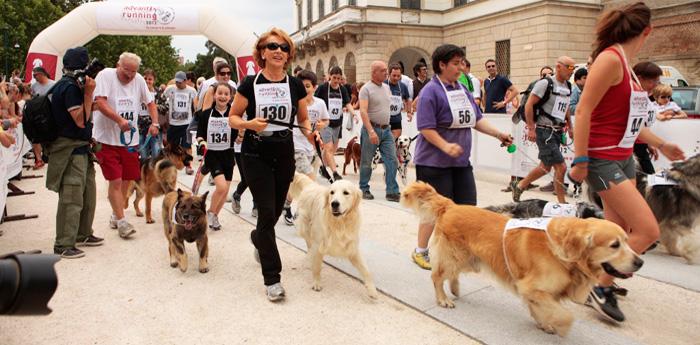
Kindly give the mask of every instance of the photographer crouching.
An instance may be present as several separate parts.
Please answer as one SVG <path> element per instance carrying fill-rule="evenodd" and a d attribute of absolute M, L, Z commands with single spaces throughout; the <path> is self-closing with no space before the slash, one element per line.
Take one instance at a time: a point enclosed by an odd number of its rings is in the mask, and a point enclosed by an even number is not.
<path fill-rule="evenodd" d="M 56 238 L 53 252 L 64 258 L 80 258 L 86 254 L 76 246 L 98 246 L 103 244 L 104 240 L 93 235 L 92 227 L 96 204 L 96 189 L 94 161 L 90 144 L 93 126 L 91 116 L 92 112 L 95 71 L 86 75 L 89 60 L 87 49 L 81 46 L 67 50 L 63 58 L 64 75 L 53 88 L 51 99 L 51 108 L 58 130 L 58 138 L 45 146 L 50 160 L 47 171 L 46 187 L 59 194 L 58 207 L 56 217 Z"/>

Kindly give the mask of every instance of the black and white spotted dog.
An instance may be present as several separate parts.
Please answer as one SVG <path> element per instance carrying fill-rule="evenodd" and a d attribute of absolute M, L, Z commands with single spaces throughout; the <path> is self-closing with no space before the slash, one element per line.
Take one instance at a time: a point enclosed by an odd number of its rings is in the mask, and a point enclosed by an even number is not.
<path fill-rule="evenodd" d="M 502 205 L 490 206 L 484 208 L 484 209 L 509 216 L 509 217 L 522 219 L 549 216 L 548 214 L 544 214 L 548 204 L 553 205 L 556 203 L 540 199 L 530 199 L 511 203 Z M 604 217 L 603 211 L 595 205 L 587 202 L 580 201 L 571 206 L 575 208 L 575 216 L 582 219 L 589 218 L 596 218 L 603 219 Z"/>
<path fill-rule="evenodd" d="M 398 163 L 398 172 L 402 182 L 405 186 L 409 182 L 407 181 L 408 165 L 412 159 L 412 156 L 410 152 L 410 145 L 417 137 L 410 138 L 404 135 L 400 135 L 396 140 L 396 144 Z"/>

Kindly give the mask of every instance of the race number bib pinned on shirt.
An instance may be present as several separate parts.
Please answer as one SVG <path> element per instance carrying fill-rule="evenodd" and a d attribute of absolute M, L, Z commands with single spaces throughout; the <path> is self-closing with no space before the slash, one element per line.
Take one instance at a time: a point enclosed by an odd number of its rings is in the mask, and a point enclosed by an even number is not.
<path fill-rule="evenodd" d="M 570 97 L 569 93 L 570 93 L 568 89 L 558 88 L 556 97 L 551 116 L 558 119 L 562 121 L 566 121 L 566 113 L 569 107 L 570 101 Z"/>
<path fill-rule="evenodd" d="M 531 218 L 527 219 L 511 219 L 507 222 L 505 228 L 505 232 L 513 229 L 522 228 L 536 229 L 546 231 L 549 223 L 553 218 Z"/>
<path fill-rule="evenodd" d="M 647 183 L 649 187 L 651 187 L 659 185 L 671 186 L 672 185 L 677 185 L 677 182 L 668 178 L 666 173 L 667 172 L 663 171 L 662 172 L 652 175 L 647 175 Z"/>
<path fill-rule="evenodd" d="M 443 83 L 438 79 L 446 94 L 451 112 L 453 120 L 449 128 L 471 128 L 475 126 L 476 122 L 476 114 L 472 105 L 466 93 L 459 84 L 457 89 L 450 91 L 448 91 Z"/>
<path fill-rule="evenodd" d="M 171 115 L 171 123 L 175 125 L 182 125 L 190 123 L 191 105 L 191 101 L 190 97 L 188 93 L 181 93 L 175 92 L 173 96 Z"/>
<path fill-rule="evenodd" d="M 402 99 L 401 95 L 392 95 L 390 98 L 390 116 L 396 116 L 401 115 L 402 105 Z"/>
<path fill-rule="evenodd" d="M 260 75 L 260 71 L 254 80 L 254 90 L 256 106 L 256 117 L 277 121 L 291 125 L 293 123 L 292 114 L 292 105 L 289 82 L 289 77 L 285 75 L 285 81 L 282 83 L 277 83 L 257 84 L 257 80 Z M 288 130 L 291 126 L 284 126 L 276 124 L 268 124 L 265 131 L 273 131 Z"/>
<path fill-rule="evenodd" d="M 123 98 L 118 98 L 116 102 L 116 112 L 120 117 L 129 121 L 132 126 L 134 122 L 135 116 L 138 112 L 138 106 L 134 99 L 129 97 L 125 97 Z"/>
<path fill-rule="evenodd" d="M 331 98 L 330 91 L 331 87 L 329 83 L 328 88 L 328 92 L 327 96 L 328 102 L 328 108 L 330 120 L 337 120 L 341 118 L 342 114 L 342 106 L 343 108 L 342 100 L 342 92 L 339 88 L 338 91 L 341 96 L 340 98 Z"/>
<path fill-rule="evenodd" d="M 207 128 L 207 149 L 215 151 L 222 151 L 231 148 L 231 129 L 229 125 L 227 117 L 213 117 L 214 108 L 211 112 Z"/>
<path fill-rule="evenodd" d="M 548 202 L 545 206 L 543 210 L 542 217 L 567 217 L 572 218 L 576 217 L 577 206 L 570 204 L 565 204 L 554 202 Z"/>
<path fill-rule="evenodd" d="M 644 125 L 647 123 L 649 114 L 650 102 L 647 93 L 641 89 L 641 85 L 635 73 L 631 70 L 629 68 L 628 62 L 624 51 L 618 43 L 618 47 L 625 61 L 628 71 L 630 74 L 630 85 L 631 93 L 629 103 L 629 114 L 626 129 L 617 147 L 626 148 L 632 148 Z M 639 85 L 640 91 L 636 91 L 632 79 Z"/>

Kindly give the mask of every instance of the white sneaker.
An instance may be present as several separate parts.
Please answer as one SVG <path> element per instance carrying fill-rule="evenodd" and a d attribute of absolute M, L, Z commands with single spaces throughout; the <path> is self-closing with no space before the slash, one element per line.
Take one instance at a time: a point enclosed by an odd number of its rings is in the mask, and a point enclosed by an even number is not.
<path fill-rule="evenodd" d="M 117 221 L 118 225 L 118 229 L 119 235 L 120 237 L 125 239 L 129 237 L 135 233 L 136 231 L 133 225 L 128 222 L 124 219 Z"/>
<path fill-rule="evenodd" d="M 110 216 L 109 225 L 111 229 L 116 229 L 118 228 L 118 224 L 116 216 L 113 214 Z"/>
<path fill-rule="evenodd" d="M 207 217 L 208 225 L 212 230 L 217 231 L 221 229 L 221 224 L 219 223 L 218 216 L 212 212 L 208 211 L 207 212 Z"/>
<path fill-rule="evenodd" d="M 285 298 L 285 291 L 281 284 L 282 283 L 275 283 L 275 284 L 267 286 L 266 287 L 266 292 L 268 300 L 274 302 L 279 301 Z"/>

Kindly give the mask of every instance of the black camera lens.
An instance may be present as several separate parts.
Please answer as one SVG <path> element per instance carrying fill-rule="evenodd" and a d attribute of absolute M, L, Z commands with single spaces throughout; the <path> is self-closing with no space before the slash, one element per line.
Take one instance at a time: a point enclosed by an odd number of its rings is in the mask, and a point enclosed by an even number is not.
<path fill-rule="evenodd" d="M 45 315 L 52 312 L 47 305 L 54 293 L 58 283 L 54 265 L 61 257 L 51 254 L 28 254 L 14 253 L 0 257 L 0 315 Z"/>

